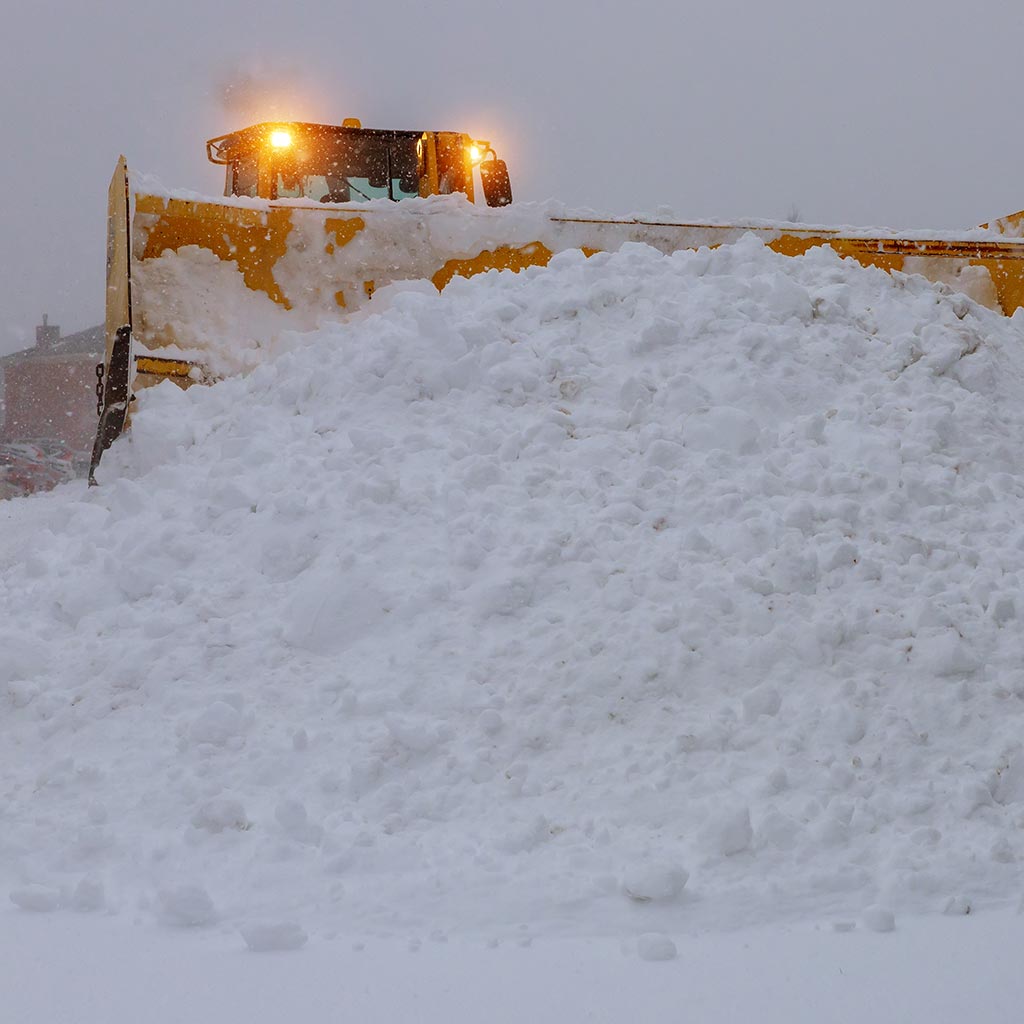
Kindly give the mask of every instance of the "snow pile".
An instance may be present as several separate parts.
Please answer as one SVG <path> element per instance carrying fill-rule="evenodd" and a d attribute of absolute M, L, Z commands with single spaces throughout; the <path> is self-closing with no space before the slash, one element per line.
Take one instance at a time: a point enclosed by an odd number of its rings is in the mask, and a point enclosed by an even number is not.
<path fill-rule="evenodd" d="M 108 908 L 179 926 L 239 926 L 251 948 L 295 948 L 312 935 L 468 931 L 641 934 L 646 957 L 675 955 L 666 931 L 836 913 L 884 930 L 906 912 L 1003 899 L 1019 890 L 1024 849 L 1024 671 L 1022 657 L 1024 330 L 944 289 L 841 261 L 826 250 L 787 260 L 748 238 L 733 246 L 664 256 L 640 245 L 601 255 L 560 254 L 547 269 L 458 280 L 440 296 L 424 285 L 392 286 L 349 323 L 313 334 L 246 378 L 182 392 L 168 384 L 142 396 L 131 436 L 106 455 L 95 491 L 72 486 L 4 506 L 0 544 L 0 815 L 0 884 L 28 909 Z"/>

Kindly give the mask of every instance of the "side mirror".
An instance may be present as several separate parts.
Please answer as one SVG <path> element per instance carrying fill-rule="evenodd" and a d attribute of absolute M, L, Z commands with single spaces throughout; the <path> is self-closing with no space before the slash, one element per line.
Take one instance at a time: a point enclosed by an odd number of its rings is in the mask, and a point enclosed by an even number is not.
<path fill-rule="evenodd" d="M 487 206 L 492 207 L 502 207 L 510 204 L 513 198 L 508 170 L 505 161 L 499 159 L 486 160 L 479 164 L 481 183 Z"/>

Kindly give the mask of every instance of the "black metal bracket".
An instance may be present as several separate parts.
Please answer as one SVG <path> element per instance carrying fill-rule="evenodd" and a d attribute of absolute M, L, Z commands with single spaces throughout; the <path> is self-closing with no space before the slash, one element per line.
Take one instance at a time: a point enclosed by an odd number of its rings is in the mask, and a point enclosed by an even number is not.
<path fill-rule="evenodd" d="M 121 433 L 125 426 L 130 398 L 129 394 L 131 361 L 130 356 L 131 330 L 130 324 L 117 329 L 111 354 L 110 363 L 104 376 L 103 399 L 90 464 L 88 486 L 96 486 L 95 472 L 103 453 Z"/>

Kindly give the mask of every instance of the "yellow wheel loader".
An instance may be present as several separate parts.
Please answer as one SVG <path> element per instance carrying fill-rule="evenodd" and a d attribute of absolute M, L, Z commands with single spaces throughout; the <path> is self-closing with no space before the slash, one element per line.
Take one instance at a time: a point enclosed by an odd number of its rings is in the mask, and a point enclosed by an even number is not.
<path fill-rule="evenodd" d="M 242 372 L 258 363 L 273 336 L 289 330 L 308 330 L 360 308 L 382 284 L 422 278 L 442 290 L 455 276 L 468 277 L 489 270 L 544 266 L 556 252 L 577 248 L 588 255 L 635 240 L 665 252 L 725 244 L 753 231 L 774 251 L 793 257 L 825 244 L 842 256 L 889 271 L 916 273 L 950 284 L 1010 316 L 1024 300 L 1024 211 L 959 234 L 808 228 L 786 223 L 720 224 L 556 216 L 537 204 L 513 206 L 508 170 L 488 143 L 457 132 L 374 130 L 350 118 L 338 126 L 301 123 L 263 123 L 207 141 L 207 156 L 227 172 L 223 199 L 159 190 L 130 175 L 121 156 L 109 189 L 105 360 L 97 369 L 100 416 L 90 472 L 91 484 L 102 453 L 125 428 L 134 391 L 168 378 L 184 386 Z"/>

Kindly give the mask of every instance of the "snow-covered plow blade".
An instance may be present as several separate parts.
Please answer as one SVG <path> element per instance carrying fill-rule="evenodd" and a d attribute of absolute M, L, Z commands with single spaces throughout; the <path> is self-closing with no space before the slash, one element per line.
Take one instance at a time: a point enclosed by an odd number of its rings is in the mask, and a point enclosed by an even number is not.
<path fill-rule="evenodd" d="M 614 250 L 629 242 L 645 243 L 665 253 L 733 242 L 751 231 L 781 255 L 798 256 L 816 246 L 829 245 L 840 255 L 883 270 L 923 274 L 1009 315 L 1024 304 L 1024 241 L 1009 235 L 1018 231 L 1018 216 L 957 235 L 826 229 L 773 223 L 719 224 L 552 215 L 551 207 L 525 203 L 501 209 L 474 206 L 463 197 L 452 195 L 402 201 L 328 204 L 305 200 L 266 200 L 235 196 L 213 200 L 132 187 L 122 158 L 111 186 L 108 268 L 108 341 L 105 371 L 109 413 L 101 427 L 93 464 L 122 428 L 127 394 L 168 377 L 184 385 L 239 373 L 258 365 L 288 331 L 305 331 L 358 310 L 384 285 L 401 280 L 427 280 L 440 290 L 456 277 L 468 277 L 494 269 L 518 270 L 545 265 L 555 253 L 573 248 L 587 253 Z"/>
<path fill-rule="evenodd" d="M 535 205 L 503 210 L 476 207 L 458 197 L 440 197 L 397 204 L 384 202 L 330 208 L 248 200 L 204 201 L 137 194 L 132 232 L 133 338 L 140 351 L 174 353 L 202 364 L 213 377 L 247 368 L 282 330 L 306 330 L 360 308 L 383 284 L 423 278 L 442 290 L 455 276 L 468 277 L 493 269 L 516 269 L 547 264 L 553 254 L 570 248 L 591 252 L 619 249 L 626 242 L 643 242 L 665 253 L 733 242 L 754 231 L 771 249 L 795 257 L 818 245 L 831 245 L 839 254 L 888 271 L 919 273 L 960 290 L 1008 314 L 1024 303 L 1024 241 L 997 238 L 943 239 L 851 234 L 781 225 L 723 225 L 551 216 Z"/>

